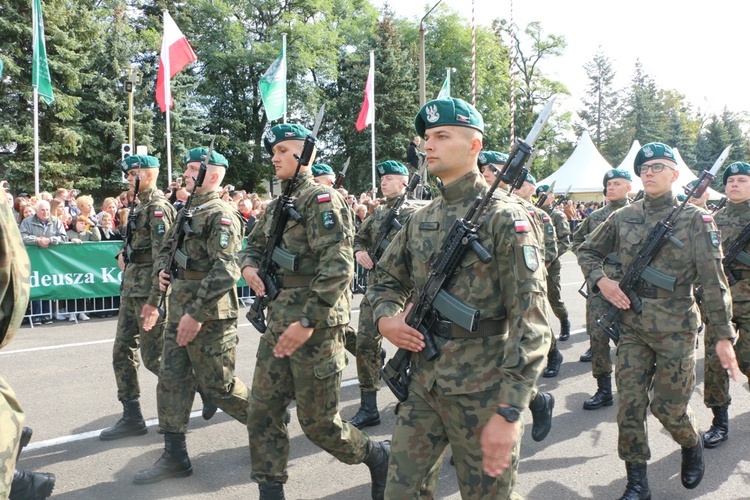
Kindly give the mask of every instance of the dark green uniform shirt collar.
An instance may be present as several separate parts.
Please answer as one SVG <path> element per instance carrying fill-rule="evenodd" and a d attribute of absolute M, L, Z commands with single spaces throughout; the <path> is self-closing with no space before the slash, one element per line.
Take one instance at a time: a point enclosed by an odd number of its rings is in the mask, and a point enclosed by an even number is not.
<path fill-rule="evenodd" d="M 750 212 L 750 199 L 739 203 L 735 203 L 729 200 L 726 206 L 726 213 L 743 213 Z"/>
<path fill-rule="evenodd" d="M 154 196 L 157 191 L 156 192 L 156 187 L 154 186 L 143 191 L 138 194 L 138 200 L 142 203 L 148 203 Z"/>
<path fill-rule="evenodd" d="M 211 200 L 220 198 L 218 191 L 208 191 L 210 192 L 200 194 L 196 194 L 191 204 L 191 208 L 194 209 L 203 204 Z"/>
<path fill-rule="evenodd" d="M 478 171 L 473 170 L 450 184 L 439 187 L 442 196 L 448 204 L 456 203 L 460 204 L 468 198 L 483 194 L 487 187 L 485 180 Z"/>
<path fill-rule="evenodd" d="M 312 172 L 309 170 L 299 171 L 298 180 L 299 178 L 295 191 L 295 193 L 299 192 L 306 183 L 306 181 L 312 182 L 313 177 L 312 176 Z M 282 182 L 281 187 L 282 191 L 285 191 L 289 181 L 291 180 L 291 178 Z"/>
<path fill-rule="evenodd" d="M 669 191 L 664 194 L 654 198 L 647 194 L 644 197 L 644 204 L 647 209 L 652 211 L 656 211 L 675 206 L 677 202 L 676 198 L 672 192 L 673 191 Z"/>
<path fill-rule="evenodd" d="M 386 199 L 386 205 L 388 208 L 392 208 L 401 195 L 400 194 Z"/>
<path fill-rule="evenodd" d="M 609 202 L 609 206 L 614 210 L 617 210 L 629 204 L 628 199 L 627 197 L 623 198 L 623 199 Z"/>

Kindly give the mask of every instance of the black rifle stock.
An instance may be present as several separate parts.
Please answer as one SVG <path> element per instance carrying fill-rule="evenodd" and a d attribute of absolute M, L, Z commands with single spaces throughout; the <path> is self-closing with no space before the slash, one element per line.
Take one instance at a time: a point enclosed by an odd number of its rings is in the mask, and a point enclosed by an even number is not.
<path fill-rule="evenodd" d="M 715 213 L 722 209 L 726 204 L 728 200 L 728 199 L 725 195 L 719 202 L 711 211 L 711 213 Z"/>
<path fill-rule="evenodd" d="M 730 286 L 735 284 L 738 281 L 731 268 L 734 263 L 739 260 L 745 264 L 750 264 L 750 255 L 745 254 L 744 250 L 750 242 L 750 223 L 745 226 L 737 237 L 727 249 L 722 260 L 722 263 L 724 271 Z"/>
<path fill-rule="evenodd" d="M 401 207 L 409 195 L 414 191 L 421 180 L 420 174 L 414 173 L 404 191 L 398 198 L 394 204 L 387 213 L 371 246 L 367 251 L 374 265 L 375 265 L 385 249 L 383 247 L 387 237 L 393 227 L 398 231 L 402 227 L 397 219 Z"/>
<path fill-rule="evenodd" d="M 714 178 L 713 174 L 704 170 L 700 176 L 699 181 L 690 191 L 687 197 L 680 205 L 673 207 L 667 217 L 656 224 L 639 250 L 637 256 L 628 268 L 619 284 L 619 288 L 627 295 L 630 301 L 630 308 L 639 314 L 642 304 L 640 297 L 634 291 L 643 273 L 666 243 L 670 240 L 680 248 L 685 245 L 672 236 L 673 228 L 675 222 L 688 203 L 691 197 L 700 198 Z M 597 322 L 616 345 L 619 341 L 619 329 L 618 322 L 622 311 L 611 303 L 607 311 Z"/>
<path fill-rule="evenodd" d="M 132 249 L 132 239 L 136 229 L 137 219 L 135 212 L 135 207 L 140 185 L 140 174 L 138 173 L 135 180 L 134 187 L 134 194 L 128 208 L 129 209 L 128 216 L 127 229 L 124 248 L 123 257 L 126 266 L 130 261 Z"/>

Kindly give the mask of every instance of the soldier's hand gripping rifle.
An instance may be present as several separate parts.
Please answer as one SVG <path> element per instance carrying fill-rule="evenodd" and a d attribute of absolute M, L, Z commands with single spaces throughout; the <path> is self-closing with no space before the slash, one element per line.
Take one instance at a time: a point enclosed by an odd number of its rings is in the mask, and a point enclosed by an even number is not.
<path fill-rule="evenodd" d="M 212 139 L 207 155 L 202 158 L 197 177 L 193 178 L 194 182 L 193 189 L 184 206 L 180 211 L 175 222 L 171 238 L 168 242 L 170 245 L 170 249 L 163 271 L 169 275 L 171 283 L 177 270 L 178 263 L 184 269 L 189 269 L 190 261 L 189 257 L 180 250 L 182 247 L 185 237 L 193 233 L 190 225 L 193 214 L 192 204 L 194 199 L 197 188 L 201 187 L 205 179 L 208 164 L 213 151 L 214 140 Z M 158 312 L 160 316 L 165 317 L 165 306 L 167 291 L 165 290 L 162 294 L 158 307 Z"/>
<path fill-rule="evenodd" d="M 546 202 L 550 194 L 553 194 L 554 186 L 555 188 L 556 181 L 553 181 L 550 185 L 548 190 L 544 192 L 540 193 L 535 204 L 536 208 L 542 208 Z"/>
<path fill-rule="evenodd" d="M 405 320 L 409 326 L 419 331 L 424 337 L 425 348 L 420 352 L 428 362 L 441 355 L 432 332 L 440 315 L 473 332 L 477 331 L 479 324 L 479 311 L 464 304 L 443 289 L 460 265 L 467 252 L 472 250 L 483 263 L 489 263 L 493 258 L 479 243 L 478 231 L 487 206 L 492 200 L 494 192 L 501 181 L 511 184 L 526 163 L 533 150 L 533 145 L 549 119 L 554 97 L 546 105 L 525 141 L 519 141 L 511 152 L 507 162 L 483 198 L 477 196 L 465 217 L 457 219 L 443 242 L 439 253 L 431 265 L 431 271 L 425 283 Z M 382 377 L 399 401 L 404 401 L 408 398 L 409 370 L 412 352 L 404 349 L 399 349 L 393 358 L 387 362 L 382 370 Z"/>
<path fill-rule="evenodd" d="M 664 283 L 667 289 L 674 290 L 675 280 L 671 277 L 653 269 L 650 264 L 664 245 L 669 241 L 681 248 L 685 245 L 672 236 L 674 223 L 686 206 L 691 197 L 700 198 L 714 179 L 716 174 L 728 157 L 731 147 L 727 147 L 716 161 L 710 171 L 703 171 L 699 177 L 697 183 L 690 191 L 686 199 L 679 205 L 673 208 L 664 220 L 658 222 L 651 231 L 638 252 L 637 256 L 630 265 L 619 283 L 619 287 L 628 297 L 630 301 L 630 309 L 640 314 L 642 304 L 641 299 L 634 291 L 641 278 L 652 283 L 657 279 Z M 619 341 L 619 321 L 621 310 L 614 305 L 610 305 L 607 311 L 597 322 L 616 345 Z"/>
<path fill-rule="evenodd" d="M 129 204 L 128 221 L 126 227 L 126 231 L 125 242 L 123 248 L 123 260 L 126 266 L 130 261 L 133 252 L 132 243 L 133 236 L 136 230 L 137 222 L 137 216 L 135 212 L 136 201 L 138 196 L 140 181 L 140 173 L 137 173 L 134 185 L 134 193 L 133 198 Z"/>
<path fill-rule="evenodd" d="M 401 206 L 408 197 L 416 188 L 422 179 L 418 173 L 414 173 L 411 178 L 404 192 L 398 198 L 386 215 L 381 224 L 379 230 L 370 247 L 367 251 L 374 265 L 376 265 L 379 258 L 389 243 L 386 239 L 392 228 L 399 230 L 403 227 L 397 219 Z"/>
<path fill-rule="evenodd" d="M 730 285 L 734 285 L 738 281 L 731 268 L 734 263 L 737 262 L 750 266 L 750 255 L 744 250 L 750 242 L 750 222 L 742 230 L 735 240 L 729 245 L 724 254 L 722 261 L 725 274 Z"/>
<path fill-rule="evenodd" d="M 261 333 L 265 332 L 267 328 L 264 311 L 270 301 L 274 301 L 281 291 L 276 283 L 276 266 L 281 264 L 284 268 L 298 271 L 298 257 L 284 250 L 280 246 L 286 226 L 290 218 L 298 222 L 303 219 L 293 206 L 295 199 L 293 195 L 299 180 L 299 171 L 301 167 L 309 164 L 315 148 L 316 139 L 323 117 L 325 104 L 319 110 L 312 134 L 306 137 L 301 155 L 295 155 L 297 162 L 295 173 L 287 182 L 286 189 L 276 201 L 272 215 L 271 232 L 266 243 L 257 272 L 258 276 L 264 283 L 265 293 L 263 297 L 256 297 L 246 315 L 253 327 Z"/>
<path fill-rule="evenodd" d="M 341 171 L 337 175 L 335 180 L 332 186 L 334 190 L 341 188 L 349 166 L 350 158 L 347 159 L 343 166 Z"/>

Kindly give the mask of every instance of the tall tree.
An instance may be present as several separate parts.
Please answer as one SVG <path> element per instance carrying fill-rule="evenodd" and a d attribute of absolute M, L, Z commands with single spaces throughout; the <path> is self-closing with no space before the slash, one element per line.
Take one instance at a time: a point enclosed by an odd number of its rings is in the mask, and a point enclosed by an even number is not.
<path fill-rule="evenodd" d="M 659 98 L 657 85 L 654 80 L 645 73 L 641 63 L 637 61 L 627 98 L 628 104 L 628 110 L 625 116 L 626 126 L 632 128 L 633 132 L 632 140 L 637 140 L 642 144 L 658 141 L 663 141 L 665 134 L 663 117 L 662 113 L 663 107 Z"/>

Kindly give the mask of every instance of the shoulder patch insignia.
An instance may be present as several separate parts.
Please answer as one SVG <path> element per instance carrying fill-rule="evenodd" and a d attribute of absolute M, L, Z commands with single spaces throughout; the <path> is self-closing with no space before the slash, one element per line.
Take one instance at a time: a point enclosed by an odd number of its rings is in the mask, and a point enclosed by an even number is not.
<path fill-rule="evenodd" d="M 703 214 L 702 217 L 702 221 L 705 223 L 709 223 L 714 222 L 714 221 L 713 217 L 709 214 Z"/>
<path fill-rule="evenodd" d="M 164 235 L 166 231 L 165 230 L 165 225 L 163 224 L 158 224 L 156 228 L 157 230 L 157 234 L 162 235 Z"/>
<path fill-rule="evenodd" d="M 528 212 L 531 217 L 535 217 L 536 216 L 536 212 L 534 210 L 530 209 L 529 208 Z"/>
<path fill-rule="evenodd" d="M 329 230 L 333 228 L 336 223 L 334 214 L 332 210 L 328 210 L 321 213 L 322 221 L 324 228 Z M 330 195 L 329 198 L 330 200 Z"/>
<path fill-rule="evenodd" d="M 542 219 L 544 223 L 546 223 L 550 222 L 550 219 L 548 215 L 543 215 Z"/>
<path fill-rule="evenodd" d="M 231 226 L 232 223 L 231 218 L 227 217 L 222 217 L 220 220 L 221 225 L 226 226 Z"/>
<path fill-rule="evenodd" d="M 528 233 L 530 230 L 530 226 L 528 222 L 523 220 L 514 220 L 515 232 L 518 233 Z"/>
<path fill-rule="evenodd" d="M 154 217 L 163 217 L 164 213 L 163 210 L 155 210 L 153 213 Z"/>
<path fill-rule="evenodd" d="M 533 272 L 535 272 L 539 267 L 539 259 L 537 251 L 535 247 L 530 245 L 523 245 L 524 262 L 527 268 Z"/>
<path fill-rule="evenodd" d="M 318 203 L 330 202 L 331 201 L 331 197 L 330 193 L 325 193 L 317 195 L 317 199 Z"/>
<path fill-rule="evenodd" d="M 220 233 L 220 244 L 221 248 L 225 249 L 228 247 L 229 243 L 229 234 L 225 232 Z"/>
<path fill-rule="evenodd" d="M 715 248 L 719 248 L 721 244 L 721 240 L 718 231 L 709 231 L 709 235 L 711 243 Z"/>

